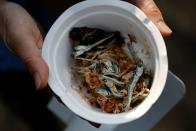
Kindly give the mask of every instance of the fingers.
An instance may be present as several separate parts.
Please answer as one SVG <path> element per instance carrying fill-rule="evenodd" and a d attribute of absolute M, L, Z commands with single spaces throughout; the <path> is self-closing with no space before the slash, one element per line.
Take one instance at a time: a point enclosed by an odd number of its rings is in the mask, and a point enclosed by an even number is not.
<path fill-rule="evenodd" d="M 26 56 L 24 57 L 22 56 L 19 58 L 23 59 L 24 62 L 31 73 L 32 74 L 35 81 L 36 89 L 38 89 L 39 90 L 44 88 L 45 86 L 46 88 L 48 77 L 48 68 L 46 64 L 42 58 L 41 58 L 40 54 L 34 54 L 30 56 L 26 54 Z M 30 57 L 27 57 L 28 56 Z"/>
<path fill-rule="evenodd" d="M 46 64 L 42 58 L 40 49 L 43 43 L 41 36 L 39 40 L 36 40 L 34 36 L 29 34 L 24 38 L 16 39 L 18 40 L 10 41 L 14 44 L 10 44 L 9 42 L 9 48 L 24 62 L 31 74 L 32 74 L 35 81 L 36 88 L 39 90 L 40 89 L 44 89 L 42 88 L 46 87 L 48 78 L 48 68 Z"/>
<path fill-rule="evenodd" d="M 23 41 L 25 42 L 23 48 L 26 50 L 22 53 L 19 52 L 17 53 L 19 56 L 24 62 L 31 73 L 32 74 L 35 81 L 36 88 L 39 90 L 40 89 L 44 89 L 42 88 L 46 87 L 48 79 L 48 69 L 47 65 L 44 61 L 41 56 L 41 52 L 40 50 L 42 46 L 43 42 L 42 38 L 41 37 L 38 41 L 34 41 L 36 40 L 32 38 L 32 39 L 27 40 L 29 41 Z M 32 40 L 31 43 L 29 40 Z"/>
<path fill-rule="evenodd" d="M 37 89 L 44 89 L 42 88 L 46 87 L 48 78 L 48 68 L 41 56 L 41 48 L 43 43 L 43 39 L 41 33 L 35 23 L 34 26 L 30 27 L 34 29 L 35 30 L 29 30 L 27 27 L 23 28 L 21 26 L 20 31 L 19 33 L 18 30 L 19 29 L 12 30 L 8 30 L 5 38 L 6 44 L 10 50 L 16 54 L 25 64 L 28 69 L 33 76 L 35 83 Z M 8 36 L 11 35 L 12 35 L 12 37 Z"/>
<path fill-rule="evenodd" d="M 162 35 L 166 37 L 171 35 L 172 34 L 172 30 L 168 27 L 164 21 L 163 17 L 159 9 L 153 0 L 131 0 L 133 3 L 134 4 L 140 8 L 147 16 L 148 18 L 152 20 L 152 21 L 157 27 L 161 33 Z"/>
<path fill-rule="evenodd" d="M 37 56 L 33 57 L 29 57 L 24 59 L 25 64 L 26 62 L 27 67 L 33 76 L 33 77 L 35 81 L 36 89 L 38 89 L 39 90 L 44 88 L 45 86 L 46 88 L 48 76 L 48 68 L 47 66 L 40 56 L 35 57 Z"/>
<path fill-rule="evenodd" d="M 5 4 L 1 9 L 4 11 L 1 13 L 3 32 L 3 38 L 8 48 L 18 56 L 25 64 L 35 80 L 35 84 L 37 88 L 38 89 L 42 89 L 47 85 L 48 75 L 48 68 L 46 64 L 42 58 L 41 57 L 41 52 L 40 50 L 42 46 L 43 42 L 43 38 L 40 30 L 37 23 L 34 20 L 28 13 L 25 9 L 18 5 L 13 3 L 9 3 Z"/>

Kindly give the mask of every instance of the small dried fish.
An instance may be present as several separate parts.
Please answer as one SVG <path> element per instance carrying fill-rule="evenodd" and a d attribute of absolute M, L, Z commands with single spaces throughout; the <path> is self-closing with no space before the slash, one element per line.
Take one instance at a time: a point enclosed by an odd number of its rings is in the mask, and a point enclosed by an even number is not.
<path fill-rule="evenodd" d="M 116 41 L 115 37 L 111 42 L 107 43 L 107 45 L 103 46 L 99 46 L 96 48 L 100 49 L 104 49 L 108 47 L 108 46 L 112 44 Z"/>
<path fill-rule="evenodd" d="M 120 73 L 119 69 L 120 70 L 118 66 L 115 62 L 108 60 L 104 62 L 103 62 L 106 67 L 107 68 L 103 68 L 102 71 L 102 73 L 105 75 L 109 75 L 119 78 L 120 76 L 119 71 Z"/>
<path fill-rule="evenodd" d="M 121 77 L 130 70 L 128 69 L 125 70 L 119 74 L 119 77 Z M 119 70 L 119 72 L 120 72 L 120 71 Z"/>
<path fill-rule="evenodd" d="M 98 63 L 96 63 L 98 62 L 94 63 L 86 67 L 71 66 L 73 67 L 71 68 L 78 70 L 79 71 L 83 71 L 83 72 L 96 69 Z"/>
<path fill-rule="evenodd" d="M 139 99 L 143 99 L 147 97 L 149 93 L 150 92 L 147 93 L 143 93 L 141 92 L 136 95 L 138 96 L 134 96 L 132 99 L 132 103 L 133 103 Z"/>
<path fill-rule="evenodd" d="M 102 88 L 97 88 L 95 89 L 96 93 L 97 93 L 103 96 L 108 97 L 112 96 L 112 93 L 104 87 Z"/>
<path fill-rule="evenodd" d="M 93 62 L 96 62 L 96 60 L 85 58 L 77 57 L 74 59 L 87 61 Z"/>
<path fill-rule="evenodd" d="M 128 111 L 130 109 L 130 105 L 132 100 L 132 93 L 140 77 L 143 73 L 143 67 L 142 66 L 138 66 L 135 71 L 133 77 L 128 86 L 128 94 L 126 99 L 127 99 L 125 103 L 125 111 Z"/>
<path fill-rule="evenodd" d="M 101 40 L 100 40 L 93 44 L 86 46 L 86 48 L 82 47 L 84 49 L 79 50 L 74 53 L 74 56 L 77 57 L 88 51 L 102 43 L 109 39 L 113 37 L 113 34 L 111 34 L 111 35 Z M 75 48 L 77 49 L 79 47 L 76 46 Z M 79 44 L 79 46 L 80 46 L 80 45 Z"/>
<path fill-rule="evenodd" d="M 113 81 L 113 83 L 114 83 L 119 86 L 123 86 L 126 85 L 122 82 L 114 78 L 108 76 L 102 75 L 101 78 L 102 79 Z"/>
<path fill-rule="evenodd" d="M 120 73 L 120 69 L 116 63 L 112 62 L 113 68 L 113 69 L 117 75 L 118 74 Z"/>
<path fill-rule="evenodd" d="M 91 69 L 95 69 L 97 67 L 97 63 L 94 63 L 89 66 L 87 68 Z"/>
<path fill-rule="evenodd" d="M 119 92 L 124 94 L 127 95 L 127 90 L 125 89 L 121 89 L 123 90 L 119 90 Z"/>
<path fill-rule="evenodd" d="M 75 46 L 74 49 L 76 51 L 84 50 L 89 46 L 83 45 L 77 45 L 79 46 Z"/>
<path fill-rule="evenodd" d="M 115 85 L 113 81 L 109 80 L 107 80 L 105 84 L 109 89 L 112 93 L 114 97 L 121 98 L 123 98 L 126 94 L 126 92 L 122 91 L 121 92 L 119 91 L 118 90 Z"/>
<path fill-rule="evenodd" d="M 108 76 L 117 77 L 115 78 L 120 78 L 122 76 L 120 74 L 112 73 L 108 72 L 103 69 L 102 71 L 103 75 Z"/>
<path fill-rule="evenodd" d="M 139 97 L 139 96 L 143 96 L 144 97 L 148 96 L 149 92 L 149 90 L 150 89 L 146 88 L 144 89 L 136 95 L 132 97 L 132 101 L 133 101 Z"/>
<path fill-rule="evenodd" d="M 109 46 L 98 46 L 97 49 L 104 49 L 108 47 Z"/>
<path fill-rule="evenodd" d="M 114 72 L 112 62 L 109 60 L 105 61 L 104 63 L 108 71 Z"/>
<path fill-rule="evenodd" d="M 109 60 L 106 61 L 102 63 L 106 64 L 105 65 L 107 69 L 106 71 L 109 72 L 115 72 L 112 62 Z"/>
<path fill-rule="evenodd" d="M 88 71 L 93 70 L 96 68 L 97 64 L 95 63 L 92 64 L 86 67 L 84 67 L 78 66 L 80 67 L 76 66 L 72 66 L 72 69 L 78 72 L 79 73 L 84 73 Z"/>

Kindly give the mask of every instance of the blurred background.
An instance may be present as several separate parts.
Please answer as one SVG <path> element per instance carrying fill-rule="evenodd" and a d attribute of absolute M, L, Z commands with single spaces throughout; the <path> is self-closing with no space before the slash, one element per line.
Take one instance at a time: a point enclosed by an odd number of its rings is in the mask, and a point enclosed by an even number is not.
<path fill-rule="evenodd" d="M 173 31 L 173 35 L 165 40 L 168 52 L 169 64 L 169 69 L 180 78 L 185 82 L 187 91 L 185 96 L 151 131 L 196 131 L 196 84 L 196 68 L 195 70 L 196 64 L 196 16 L 195 14 L 196 10 L 196 0 L 190 0 L 185 3 L 185 1 L 173 0 L 155 0 L 161 10 L 166 21 Z M 0 44 L 0 131 L 41 131 L 45 130 L 60 131 L 66 126 L 47 109 L 46 106 L 51 96 L 51 92 L 47 90 L 41 91 L 35 91 L 33 80 L 29 73 L 26 70 L 23 64 L 12 54 L 7 50 L 3 44 Z M 40 23 L 45 25 L 44 28 L 47 32 L 48 27 L 52 24 L 56 17 L 47 17 L 51 14 L 44 12 L 40 12 L 43 7 L 42 6 L 38 6 L 34 3 L 29 6 L 23 1 L 19 0 L 24 7 L 29 7 L 28 10 L 29 12 L 33 12 L 34 17 L 40 21 Z M 47 24 L 42 21 L 42 19 L 46 19 L 47 18 L 48 22 Z M 36 6 L 36 11 L 32 8 Z M 39 16 L 35 13 L 40 13 Z"/>
<path fill-rule="evenodd" d="M 196 85 L 195 80 L 196 82 L 196 50 L 195 52 L 196 46 L 196 16 L 194 12 L 196 12 L 196 1 L 194 0 L 185 1 L 173 0 L 156 0 L 156 1 L 162 12 L 167 22 L 173 30 L 173 35 L 170 37 L 165 39 L 167 47 L 168 52 L 169 64 L 169 69 L 182 79 L 184 81 L 187 90 L 184 99 L 177 104 L 151 131 L 195 131 L 196 129 Z"/>

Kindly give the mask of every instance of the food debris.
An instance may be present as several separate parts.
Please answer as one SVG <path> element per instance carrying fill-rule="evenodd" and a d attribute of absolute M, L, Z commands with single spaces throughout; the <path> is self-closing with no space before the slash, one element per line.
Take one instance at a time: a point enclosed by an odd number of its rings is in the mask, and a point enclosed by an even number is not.
<path fill-rule="evenodd" d="M 132 42 L 136 41 L 135 37 L 129 34 L 128 35 L 129 41 L 125 43 L 125 39 L 122 37 L 120 32 L 110 32 L 95 28 L 81 27 L 74 27 L 70 32 L 69 36 L 73 46 L 73 56 L 74 64 L 71 71 L 78 75 L 73 75 L 80 78 L 81 80 L 80 86 L 85 87 L 90 97 L 86 97 L 87 101 L 93 106 L 100 108 L 103 112 L 112 113 L 117 113 L 126 112 L 133 108 L 143 101 L 147 97 L 150 92 L 152 78 L 151 74 L 146 71 L 145 67 L 142 62 L 137 56 L 132 46 Z M 126 54 L 122 47 L 124 46 L 127 47 L 131 56 L 131 58 Z"/>

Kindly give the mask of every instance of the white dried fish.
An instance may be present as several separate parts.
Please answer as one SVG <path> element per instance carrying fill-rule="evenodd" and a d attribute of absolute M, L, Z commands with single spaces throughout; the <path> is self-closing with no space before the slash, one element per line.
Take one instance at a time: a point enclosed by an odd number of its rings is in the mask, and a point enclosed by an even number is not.
<path fill-rule="evenodd" d="M 118 66 L 115 62 L 108 60 L 104 62 L 103 62 L 106 67 L 107 68 L 103 68 L 102 71 L 103 75 L 107 75 L 106 76 L 108 75 L 113 76 L 119 78 L 120 76 L 119 71 L 120 73 L 120 70 Z"/>
<path fill-rule="evenodd" d="M 83 70 L 83 71 L 87 71 L 95 69 L 97 67 L 97 63 L 94 63 L 90 65 L 85 67 L 77 66 L 72 66 L 72 68 L 80 71 Z"/>
<path fill-rule="evenodd" d="M 111 35 L 101 40 L 100 40 L 93 44 L 86 46 L 86 48 L 84 48 L 75 52 L 74 51 L 74 56 L 77 57 L 88 51 L 102 43 L 109 39 L 113 37 L 113 34 L 111 34 Z M 75 48 L 77 48 L 76 46 Z M 79 44 L 79 46 L 80 46 L 80 45 Z"/>
<path fill-rule="evenodd" d="M 124 82 L 122 82 L 114 78 L 107 76 L 103 75 L 99 78 L 112 81 L 117 85 L 120 86 L 124 86 L 125 85 Z"/>
<path fill-rule="evenodd" d="M 88 61 L 92 62 L 96 62 L 96 60 L 84 58 L 80 57 L 76 57 L 75 59 L 80 60 Z"/>
<path fill-rule="evenodd" d="M 150 92 L 148 88 L 146 88 L 144 89 L 136 95 L 132 97 L 132 101 L 133 101 L 139 97 L 139 96 L 146 97 L 149 93 Z"/>
<path fill-rule="evenodd" d="M 109 72 L 113 72 L 114 73 L 115 72 L 112 62 L 109 60 L 106 61 L 102 63 L 106 64 L 105 65 L 107 69 L 106 71 Z"/>
<path fill-rule="evenodd" d="M 126 92 L 122 91 L 121 92 L 119 91 L 118 90 L 113 82 L 114 81 L 108 80 L 107 80 L 105 84 L 109 89 L 112 93 L 114 97 L 121 98 L 123 98 L 126 94 Z"/>
<path fill-rule="evenodd" d="M 138 66 L 135 71 L 132 79 L 129 83 L 128 86 L 128 94 L 126 99 L 127 99 L 125 103 L 125 111 L 128 111 L 130 109 L 130 105 L 132 100 L 132 93 L 140 77 L 143 73 L 143 66 Z"/>
<path fill-rule="evenodd" d="M 104 71 L 104 68 L 102 71 L 103 75 L 108 76 L 117 77 L 115 78 L 120 78 L 122 76 L 119 74 L 107 72 Z"/>
<path fill-rule="evenodd" d="M 109 48 L 107 47 L 112 44 L 116 41 L 115 37 L 112 41 L 103 46 L 99 46 L 96 48 L 101 49 Z"/>
<path fill-rule="evenodd" d="M 121 73 L 120 72 L 120 69 L 116 63 L 112 62 L 114 72 L 117 74 Z"/>
<path fill-rule="evenodd" d="M 74 49 L 76 51 L 84 50 L 88 47 L 85 45 L 77 45 L 79 46 L 75 46 Z"/>
<path fill-rule="evenodd" d="M 97 93 L 103 96 L 108 97 L 112 96 L 112 93 L 108 90 L 105 88 L 97 88 L 95 89 L 96 93 Z"/>

